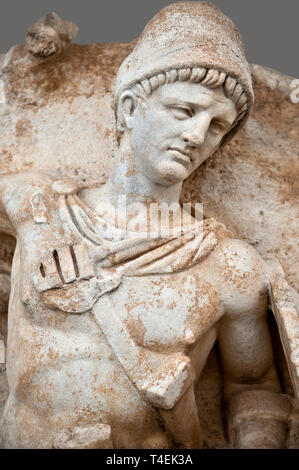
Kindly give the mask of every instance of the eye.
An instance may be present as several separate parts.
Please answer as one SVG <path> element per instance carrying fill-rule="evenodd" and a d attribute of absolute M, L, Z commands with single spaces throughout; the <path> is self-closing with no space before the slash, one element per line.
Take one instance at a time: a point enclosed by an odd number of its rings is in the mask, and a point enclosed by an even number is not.
<path fill-rule="evenodd" d="M 193 110 L 190 108 L 182 106 L 172 106 L 171 109 L 174 116 L 175 117 L 178 119 L 182 119 L 191 118 L 193 115 Z"/>
<path fill-rule="evenodd" d="M 213 119 L 211 122 L 210 126 L 210 130 L 215 133 L 218 133 L 225 132 L 227 127 L 227 124 L 223 121 L 217 119 Z"/>

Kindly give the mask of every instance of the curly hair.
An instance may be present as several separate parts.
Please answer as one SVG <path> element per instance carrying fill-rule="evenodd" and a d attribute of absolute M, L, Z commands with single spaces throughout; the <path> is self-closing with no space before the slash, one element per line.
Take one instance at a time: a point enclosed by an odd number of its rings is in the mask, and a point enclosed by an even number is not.
<path fill-rule="evenodd" d="M 220 86 L 223 86 L 226 96 L 232 100 L 236 107 L 238 114 L 232 126 L 233 128 L 244 116 L 248 110 L 247 97 L 242 86 L 238 81 L 225 73 L 215 69 L 208 69 L 201 67 L 189 68 L 173 69 L 143 80 L 135 84 L 130 90 L 136 98 L 144 100 L 150 96 L 153 92 L 163 85 L 173 83 L 177 81 L 186 82 L 199 83 L 210 88 L 216 88 Z M 117 115 L 118 131 L 124 131 L 125 127 L 124 123 Z"/>

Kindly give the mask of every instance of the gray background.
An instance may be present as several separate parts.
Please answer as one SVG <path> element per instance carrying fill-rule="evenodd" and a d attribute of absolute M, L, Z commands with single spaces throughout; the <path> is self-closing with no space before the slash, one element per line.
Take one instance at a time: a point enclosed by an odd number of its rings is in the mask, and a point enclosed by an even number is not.
<path fill-rule="evenodd" d="M 162 0 L 1 0 L 0 29 L 0 53 L 6 52 L 12 45 L 24 43 L 26 31 L 36 20 L 47 12 L 55 11 L 59 16 L 72 21 L 79 27 L 79 33 L 74 42 L 84 43 L 105 42 L 128 42 L 138 36 L 149 19 L 160 9 L 173 1 Z M 273 68 L 288 75 L 299 78 L 299 0 L 213 0 L 214 4 L 221 8 L 235 23 L 240 30 L 246 43 L 248 61 L 255 63 Z"/>

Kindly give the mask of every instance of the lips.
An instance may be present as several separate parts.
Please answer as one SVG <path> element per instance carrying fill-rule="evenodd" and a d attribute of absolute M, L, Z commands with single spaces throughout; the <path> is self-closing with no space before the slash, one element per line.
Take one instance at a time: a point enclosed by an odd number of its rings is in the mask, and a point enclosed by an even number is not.
<path fill-rule="evenodd" d="M 192 160 L 191 154 L 189 153 L 185 150 L 178 147 L 172 147 L 167 150 L 171 151 L 173 154 L 177 154 L 175 156 L 181 160 L 182 160 L 187 163 L 190 163 Z"/>

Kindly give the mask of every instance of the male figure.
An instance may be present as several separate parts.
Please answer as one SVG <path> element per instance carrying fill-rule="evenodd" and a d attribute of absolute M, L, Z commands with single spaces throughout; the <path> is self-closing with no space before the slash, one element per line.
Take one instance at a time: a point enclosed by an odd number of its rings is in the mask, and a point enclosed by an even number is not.
<path fill-rule="evenodd" d="M 138 235 L 127 238 L 123 229 L 128 220 L 112 220 L 107 207 L 116 207 L 119 195 L 127 197 L 129 224 L 134 202 L 172 205 L 178 202 L 183 181 L 242 125 L 253 102 L 251 79 L 240 36 L 234 26 L 218 9 L 207 3 L 186 2 L 168 6 L 149 23 L 132 53 L 121 66 L 116 84 L 115 103 L 119 144 L 114 170 L 105 187 L 80 190 L 69 181 L 52 182 L 47 176 L 29 174 L 7 177 L 0 184 L 1 201 L 15 229 L 18 241 L 12 271 L 12 290 L 10 302 L 7 365 L 10 394 L 3 416 L 1 434 L 6 447 L 186 447 L 201 447 L 202 441 L 194 394 L 194 387 L 214 342 L 218 340 L 225 376 L 225 396 L 228 408 L 228 432 L 233 446 L 250 448 L 267 447 L 279 448 L 285 445 L 288 402 L 281 394 L 273 359 L 271 342 L 266 319 L 267 299 L 266 281 L 262 262 L 255 250 L 243 242 L 236 240 L 219 224 L 212 220 L 193 225 L 182 233 L 150 238 Z M 181 215 L 173 214 L 172 228 L 181 227 Z M 139 217 L 139 225 L 145 228 L 149 222 L 146 214 L 145 218 Z M 154 224 L 151 230 L 159 232 L 159 226 Z M 107 236 L 107 226 L 113 229 Z"/>

